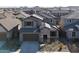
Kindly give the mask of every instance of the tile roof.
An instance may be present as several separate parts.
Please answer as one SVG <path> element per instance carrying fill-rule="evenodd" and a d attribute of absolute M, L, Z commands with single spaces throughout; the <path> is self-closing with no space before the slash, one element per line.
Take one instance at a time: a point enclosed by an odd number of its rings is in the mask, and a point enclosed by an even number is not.
<path fill-rule="evenodd" d="M 65 16 L 64 17 L 64 18 L 69 19 L 79 19 L 79 11 L 74 11 L 76 12 L 73 12 Z"/>
<path fill-rule="evenodd" d="M 43 20 L 43 17 L 37 14 L 32 14 L 32 16 L 33 16 L 42 20 Z"/>
<path fill-rule="evenodd" d="M 36 13 L 39 15 L 45 18 L 51 18 L 53 17 L 45 13 Z"/>
<path fill-rule="evenodd" d="M 26 18 L 26 16 L 20 13 L 21 14 L 15 15 L 15 17 L 20 18 Z"/>
<path fill-rule="evenodd" d="M 15 27 L 16 26 L 22 23 L 21 22 L 19 19 L 18 19 L 11 17 L 12 15 L 8 13 L 5 13 L 6 18 L 0 19 L 0 24 L 6 28 L 7 30 L 8 31 L 9 31 Z"/>
<path fill-rule="evenodd" d="M 26 18 L 32 16 L 22 11 L 19 12 L 26 17 Z"/>
<path fill-rule="evenodd" d="M 39 19 L 43 20 L 43 17 L 37 14 L 31 14 L 31 15 L 24 12 L 21 12 L 22 15 L 26 18 L 30 17 L 31 16 L 35 17 Z"/>
<path fill-rule="evenodd" d="M 0 19 L 2 19 L 6 17 L 4 14 L 5 13 L 0 13 Z"/>

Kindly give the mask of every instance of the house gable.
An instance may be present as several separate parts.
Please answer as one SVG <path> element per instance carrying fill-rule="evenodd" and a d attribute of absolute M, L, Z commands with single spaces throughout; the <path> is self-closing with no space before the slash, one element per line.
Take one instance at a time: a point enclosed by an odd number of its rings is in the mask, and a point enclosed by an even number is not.
<path fill-rule="evenodd" d="M 33 19 L 31 20 L 38 21 L 43 21 L 41 19 L 34 16 L 30 16 L 26 18 L 23 20 Z"/>
<path fill-rule="evenodd" d="M 31 29 L 33 26 L 35 28 L 41 25 L 41 20 L 35 17 L 31 16 L 23 20 L 23 27 L 26 27 L 24 28 L 28 27 L 29 28 L 29 26 L 24 26 L 24 24 L 28 25 L 25 23 L 29 22 L 33 25 L 31 27 L 30 25 Z"/>

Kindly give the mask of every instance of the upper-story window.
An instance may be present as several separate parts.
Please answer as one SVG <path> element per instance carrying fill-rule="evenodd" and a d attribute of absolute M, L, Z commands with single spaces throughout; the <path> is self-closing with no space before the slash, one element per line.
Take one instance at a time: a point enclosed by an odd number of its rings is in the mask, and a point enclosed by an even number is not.
<path fill-rule="evenodd" d="M 76 32 L 72 32 L 72 37 L 75 37 L 76 36 Z"/>
<path fill-rule="evenodd" d="M 53 22 L 52 19 L 51 22 Z"/>
<path fill-rule="evenodd" d="M 24 26 L 33 26 L 33 21 L 25 21 L 24 24 Z"/>
<path fill-rule="evenodd" d="M 71 18 L 70 21 L 68 18 L 67 22 L 71 23 L 72 22 Z"/>
<path fill-rule="evenodd" d="M 68 21 L 71 23 L 71 20 Z"/>

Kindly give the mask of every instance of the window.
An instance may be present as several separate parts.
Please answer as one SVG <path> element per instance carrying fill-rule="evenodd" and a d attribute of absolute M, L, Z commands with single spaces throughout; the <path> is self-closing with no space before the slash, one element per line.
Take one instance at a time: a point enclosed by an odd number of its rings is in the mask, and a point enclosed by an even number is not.
<path fill-rule="evenodd" d="M 45 39 L 47 39 L 47 35 L 43 35 L 43 39 L 47 40 Z"/>
<path fill-rule="evenodd" d="M 52 19 L 51 22 L 53 22 Z"/>
<path fill-rule="evenodd" d="M 24 26 L 33 26 L 33 22 L 31 21 L 25 21 L 24 24 Z"/>
<path fill-rule="evenodd" d="M 75 37 L 76 36 L 76 32 L 72 32 L 72 37 Z"/>
<path fill-rule="evenodd" d="M 71 23 L 73 21 L 70 19 L 68 19 L 67 22 Z"/>
<path fill-rule="evenodd" d="M 50 31 L 50 36 L 56 36 L 56 31 Z"/>
<path fill-rule="evenodd" d="M 56 25 L 60 24 L 59 23 L 59 21 L 56 21 Z"/>
<path fill-rule="evenodd" d="M 71 20 L 68 21 L 71 23 Z"/>

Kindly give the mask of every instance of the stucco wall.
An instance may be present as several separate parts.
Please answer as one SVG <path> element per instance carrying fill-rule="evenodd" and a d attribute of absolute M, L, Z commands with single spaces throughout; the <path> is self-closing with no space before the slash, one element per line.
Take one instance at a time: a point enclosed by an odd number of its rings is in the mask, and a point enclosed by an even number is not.
<path fill-rule="evenodd" d="M 40 36 L 40 38 L 43 38 L 43 35 L 47 35 L 48 38 L 50 38 L 50 30 L 45 28 L 44 27 L 41 31 Z"/>
<path fill-rule="evenodd" d="M 77 22 L 79 20 L 74 19 L 72 20 L 72 19 L 64 19 L 64 26 Z M 71 22 L 69 21 L 70 20 L 71 20 Z"/>
<path fill-rule="evenodd" d="M 12 31 L 8 31 L 7 34 L 7 38 L 10 39 L 12 38 L 12 32 L 14 31 L 10 30 Z"/>
<path fill-rule="evenodd" d="M 58 37 L 58 31 L 56 31 L 56 33 L 57 35 L 52 37 L 50 36 L 50 32 L 51 30 L 46 28 L 43 28 L 40 33 L 39 36 L 41 42 L 43 42 L 43 35 L 47 35 L 47 40 L 50 40 L 50 38 L 58 38 L 59 36 Z M 53 31 L 54 30 L 52 30 L 52 31 Z"/>
<path fill-rule="evenodd" d="M 66 34 L 67 38 L 70 38 L 68 39 L 72 38 L 72 32 L 71 31 L 67 31 Z"/>
<path fill-rule="evenodd" d="M 76 37 L 79 38 L 79 31 L 76 32 Z"/>
<path fill-rule="evenodd" d="M 34 26 L 33 27 L 33 28 L 38 26 L 41 25 L 41 21 L 39 21 L 39 19 L 31 17 L 26 19 L 25 19 L 22 24 L 22 27 L 26 27 L 24 25 L 24 21 L 33 21 Z M 27 27 L 29 28 L 28 25 Z"/>
<path fill-rule="evenodd" d="M 67 38 L 71 39 L 72 37 L 73 39 L 72 35 L 72 31 L 68 31 L 66 32 Z M 75 38 L 79 38 L 79 31 L 75 31 L 76 33 L 76 34 Z"/>
<path fill-rule="evenodd" d="M 0 32 L 6 32 L 6 31 L 0 24 Z"/>

